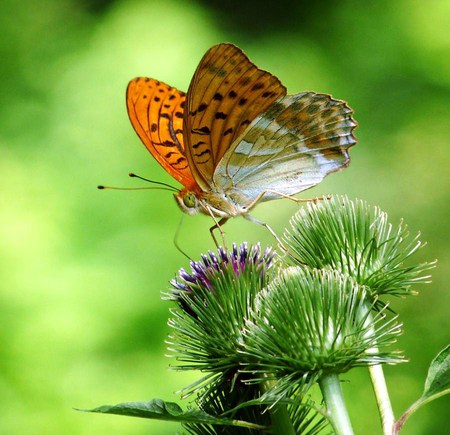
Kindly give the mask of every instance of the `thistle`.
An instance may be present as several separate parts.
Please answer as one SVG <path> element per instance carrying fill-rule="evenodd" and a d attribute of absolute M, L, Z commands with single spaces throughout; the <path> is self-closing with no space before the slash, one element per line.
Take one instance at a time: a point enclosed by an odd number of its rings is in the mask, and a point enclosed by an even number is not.
<path fill-rule="evenodd" d="M 342 274 L 350 276 L 358 283 L 365 286 L 373 301 L 384 295 L 404 296 L 417 293 L 410 287 L 416 284 L 429 282 L 430 275 L 424 273 L 435 266 L 435 262 L 414 264 L 408 264 L 409 258 L 425 245 L 419 239 L 420 233 L 411 238 L 407 226 L 402 220 L 396 225 L 389 222 L 387 214 L 376 207 L 372 207 L 362 200 L 351 201 L 345 196 L 335 196 L 329 200 L 308 204 L 294 215 L 290 221 L 290 228 L 285 231 L 284 237 L 286 245 L 291 253 L 290 260 L 293 264 L 304 264 L 311 268 L 339 270 Z"/>
<path fill-rule="evenodd" d="M 262 252 L 260 245 L 233 245 L 231 252 L 221 248 L 190 263 L 190 271 L 181 268 L 164 297 L 175 303 L 169 324 L 173 331 L 168 340 L 170 356 L 177 358 L 177 370 L 200 370 L 205 376 L 182 390 L 184 396 L 193 396 L 197 409 L 184 412 L 177 406 L 159 401 L 125 404 L 93 410 L 152 418 L 161 418 L 183 422 L 187 430 L 196 434 L 267 432 L 286 434 L 318 434 L 328 422 L 337 434 L 353 434 L 343 396 L 340 376 L 353 368 L 365 366 L 369 369 L 382 421 L 383 433 L 387 435 L 398 429 L 415 409 L 430 400 L 446 393 L 450 351 L 446 348 L 433 363 L 423 397 L 395 424 L 381 365 L 405 362 L 401 352 L 393 346 L 402 329 L 397 317 L 381 298 L 389 295 L 402 296 L 414 294 L 413 284 L 430 282 L 426 273 L 435 263 L 411 263 L 411 257 L 424 245 L 417 236 L 410 238 L 406 224 L 390 224 L 386 214 L 362 201 L 351 201 L 345 197 L 335 197 L 328 201 L 310 203 L 292 218 L 283 243 L 289 254 L 276 258 L 271 247 Z M 309 389 L 318 384 L 324 403 L 312 403 Z"/>
<path fill-rule="evenodd" d="M 312 270 L 301 267 L 288 267 L 262 291 L 258 294 L 256 302 L 249 318 L 245 325 L 243 352 L 248 359 L 247 370 L 263 375 L 259 380 L 265 382 L 268 376 L 272 379 L 288 379 L 286 390 L 292 385 L 301 384 L 307 378 L 314 382 L 329 373 L 343 373 L 354 367 L 385 363 L 394 363 L 404 361 L 397 351 L 367 352 L 376 345 L 386 348 L 395 342 L 396 336 L 401 332 L 400 326 L 395 319 L 387 320 L 382 310 L 372 319 L 370 307 L 366 305 L 366 289 L 360 286 L 351 278 L 335 271 L 325 270 Z"/>
<path fill-rule="evenodd" d="M 191 261 L 191 272 L 181 269 L 177 277 L 171 281 L 171 292 L 166 294 L 166 298 L 175 301 L 180 309 L 171 311 L 174 317 L 168 321 L 174 332 L 169 338 L 170 353 L 183 363 L 176 368 L 184 370 L 196 369 L 210 373 L 206 378 L 218 376 L 222 379 L 230 379 L 235 377 L 240 367 L 241 357 L 238 351 L 242 338 L 242 327 L 259 291 L 266 286 L 274 272 L 273 263 L 274 253 L 271 247 L 262 252 L 259 244 L 251 247 L 244 243 L 238 247 L 234 244 L 230 253 L 219 247 L 218 256 L 210 251 L 208 256 L 202 255 L 202 261 Z"/>

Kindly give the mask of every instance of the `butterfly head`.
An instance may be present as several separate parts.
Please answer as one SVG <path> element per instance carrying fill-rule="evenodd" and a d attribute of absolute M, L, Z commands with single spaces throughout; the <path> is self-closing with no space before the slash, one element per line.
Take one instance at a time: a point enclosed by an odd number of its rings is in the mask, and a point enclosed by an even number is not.
<path fill-rule="evenodd" d="M 186 188 L 180 191 L 174 195 L 176 201 L 181 210 L 189 215 L 193 215 L 198 213 L 202 207 L 198 199 L 196 193 Z"/>

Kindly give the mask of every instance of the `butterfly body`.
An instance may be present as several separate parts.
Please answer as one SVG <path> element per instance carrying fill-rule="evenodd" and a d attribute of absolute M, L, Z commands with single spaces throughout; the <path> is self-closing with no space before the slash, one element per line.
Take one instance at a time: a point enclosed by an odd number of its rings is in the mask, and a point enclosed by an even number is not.
<path fill-rule="evenodd" d="M 146 78 L 136 78 L 129 83 L 127 91 L 127 108 L 132 125 L 147 148 L 164 169 L 185 187 L 174 196 L 182 211 L 189 214 L 202 213 L 222 220 L 241 215 L 247 217 L 250 210 L 260 202 L 292 196 L 317 184 L 327 175 L 346 167 L 350 162 L 349 148 L 357 142 L 352 132 L 357 124 L 352 117 L 352 111 L 344 101 L 333 99 L 330 95 L 307 92 L 287 96 L 286 89 L 275 76 L 256 67 L 239 48 L 231 44 L 219 44 L 208 50 L 197 69 L 186 94 L 157 80 Z"/>
<path fill-rule="evenodd" d="M 212 190 L 208 192 L 201 192 L 196 194 L 195 192 L 183 189 L 179 193 L 174 195 L 177 203 L 182 211 L 190 215 L 196 214 L 200 212 L 206 215 L 222 218 L 228 218 L 246 214 L 248 211 L 245 206 L 241 206 L 233 197 L 232 193 L 227 195 L 226 193 Z"/>

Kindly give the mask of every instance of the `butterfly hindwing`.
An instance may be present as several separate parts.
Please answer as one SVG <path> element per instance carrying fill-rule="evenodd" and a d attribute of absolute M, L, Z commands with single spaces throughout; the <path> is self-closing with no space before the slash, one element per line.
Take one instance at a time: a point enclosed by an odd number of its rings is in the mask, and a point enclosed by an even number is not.
<path fill-rule="evenodd" d="M 352 117 L 352 111 L 344 101 L 332 99 L 329 95 L 307 92 L 294 95 L 289 95 L 280 99 L 256 118 L 242 135 L 224 155 L 214 174 L 214 184 L 223 186 L 224 192 L 235 193 L 234 197 L 246 207 L 264 191 L 268 191 L 260 201 L 279 198 L 277 194 L 292 195 L 316 185 L 328 174 L 343 168 L 349 164 L 349 155 L 348 148 L 356 143 L 353 131 L 357 124 Z"/>
<path fill-rule="evenodd" d="M 128 114 L 133 127 L 141 140 L 154 157 L 166 171 L 187 188 L 193 188 L 196 184 L 191 173 L 185 153 L 183 135 L 183 118 L 185 99 L 185 93 L 154 79 L 139 77 L 130 82 L 127 89 L 126 98 Z"/>
<path fill-rule="evenodd" d="M 257 116 L 263 112 L 275 101 L 286 94 L 286 89 L 275 76 L 256 67 L 239 48 L 231 44 L 221 44 L 211 48 L 202 59 L 195 73 L 190 85 L 187 96 L 185 118 L 185 139 L 186 152 L 194 178 L 204 191 L 208 191 L 211 187 L 215 168 L 231 145 Z"/>

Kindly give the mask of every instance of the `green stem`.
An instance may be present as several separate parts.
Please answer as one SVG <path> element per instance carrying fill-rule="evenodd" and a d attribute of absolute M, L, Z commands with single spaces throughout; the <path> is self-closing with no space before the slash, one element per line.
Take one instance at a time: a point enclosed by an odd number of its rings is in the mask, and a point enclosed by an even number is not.
<path fill-rule="evenodd" d="M 319 380 L 319 384 L 327 409 L 327 415 L 333 427 L 335 434 L 340 435 L 353 435 L 353 431 L 343 396 L 339 378 L 337 374 L 326 374 Z"/>
<path fill-rule="evenodd" d="M 271 433 L 277 434 L 290 435 L 296 435 L 294 428 L 285 404 L 279 403 L 269 409 L 271 419 Z M 268 381 L 261 385 L 264 392 L 268 390 L 273 382 Z"/>
<path fill-rule="evenodd" d="M 393 435 L 397 435 L 399 433 L 407 419 L 421 407 L 427 403 L 438 398 L 442 396 L 450 393 L 450 389 L 447 389 L 435 394 L 425 398 L 422 397 L 412 404 L 399 419 L 395 423 L 392 432 Z"/>
<path fill-rule="evenodd" d="M 395 420 L 385 379 L 383 369 L 381 365 L 369 366 L 369 371 L 376 400 L 380 415 L 384 435 L 388 435 L 392 434 L 392 431 Z M 378 350 L 374 348 L 370 350 Z"/>
<path fill-rule="evenodd" d="M 395 421 L 394 415 L 386 383 L 382 366 L 380 365 L 369 366 L 369 372 L 381 420 L 383 433 L 385 435 L 391 435 Z M 378 347 L 375 346 L 367 350 L 368 355 L 372 353 L 376 354 L 380 353 Z M 373 331 L 373 317 L 370 312 L 366 320 L 372 324 L 371 328 Z M 366 309 L 370 311 L 370 309 L 366 304 Z"/>
<path fill-rule="evenodd" d="M 274 407 L 270 409 L 271 423 L 271 432 L 275 434 L 291 435 L 295 435 L 295 431 L 289 416 L 286 405 L 282 404 L 279 404 L 274 406 Z"/>

